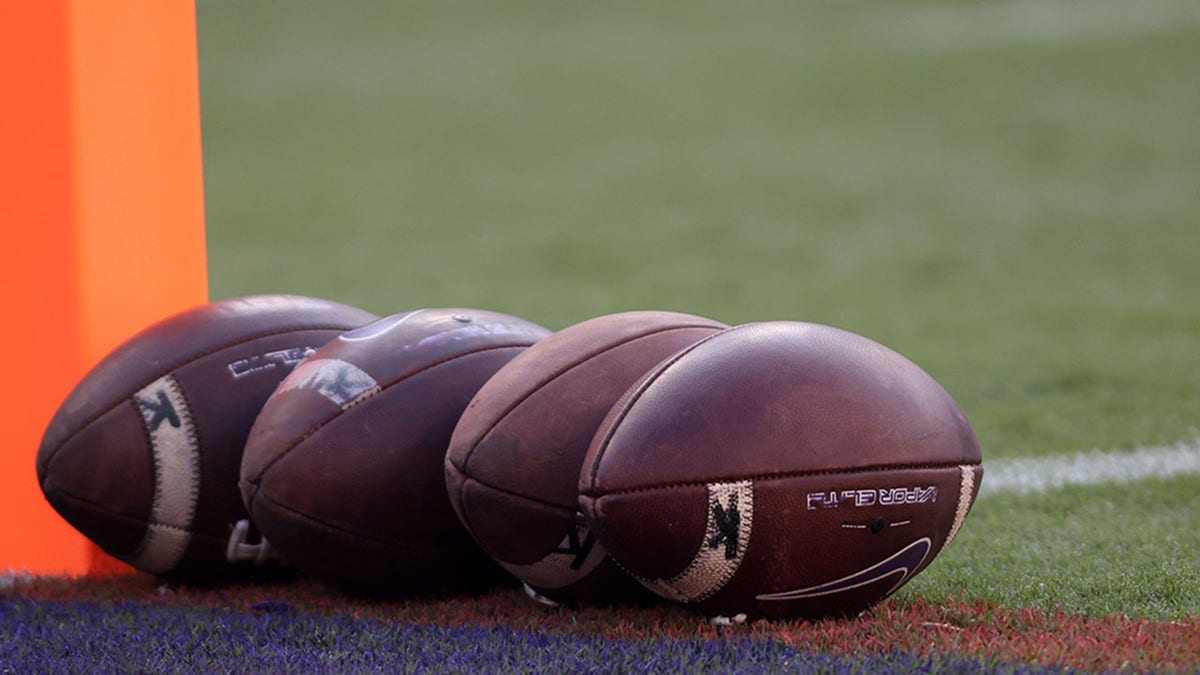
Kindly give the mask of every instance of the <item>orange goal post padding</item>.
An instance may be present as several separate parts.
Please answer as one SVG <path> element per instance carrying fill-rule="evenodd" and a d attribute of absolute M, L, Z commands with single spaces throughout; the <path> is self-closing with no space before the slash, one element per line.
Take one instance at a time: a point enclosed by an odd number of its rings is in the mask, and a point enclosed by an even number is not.
<path fill-rule="evenodd" d="M 35 457 L 43 430 L 61 401 L 86 371 L 119 343 L 156 320 L 207 300 L 207 287 L 195 9 L 193 0 L 43 0 L 0 3 L 0 81 L 5 103 L 0 109 L 0 217 L 4 235 L 0 251 L 0 292 L 4 297 L 3 351 L 7 383 L 1 389 L 5 433 L 0 462 L 0 573 L 69 574 L 104 573 L 128 569 L 100 552 L 59 517 L 44 500 L 36 480 Z"/>

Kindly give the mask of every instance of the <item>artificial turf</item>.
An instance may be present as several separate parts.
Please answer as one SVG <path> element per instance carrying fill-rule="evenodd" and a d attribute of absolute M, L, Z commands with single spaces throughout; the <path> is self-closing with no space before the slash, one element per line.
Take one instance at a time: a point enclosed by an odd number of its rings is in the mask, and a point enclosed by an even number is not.
<path fill-rule="evenodd" d="M 954 598 L 887 601 L 856 618 L 824 621 L 760 621 L 725 627 L 715 626 L 700 615 L 676 605 L 550 608 L 534 603 L 515 588 L 498 588 L 478 595 L 383 602 L 351 597 L 305 579 L 216 588 L 168 586 L 147 575 L 102 579 L 14 578 L 0 600 L 0 635 L 10 638 L 0 657 L 16 664 L 81 664 L 91 654 L 98 664 L 136 657 L 129 670 L 320 670 L 343 667 L 352 671 L 418 666 L 460 671 L 535 670 L 622 672 L 736 671 L 792 669 L 822 672 L 1033 672 L 1075 670 L 1187 671 L 1200 667 L 1200 616 L 1164 622 L 1111 616 L 1088 618 L 1057 611 L 1017 610 Z"/>
<path fill-rule="evenodd" d="M 698 640 L 655 639 L 645 640 L 612 639 L 571 633 L 521 630 L 501 626 L 405 624 L 344 616 L 314 615 L 265 610 L 248 613 L 178 607 L 145 608 L 127 604 L 45 603 L 0 598 L 0 667 L 7 672 L 242 672 L 246 673 L 313 672 L 402 672 L 607 673 L 630 672 L 661 673 L 698 672 L 747 673 L 791 671 L 823 673 L 973 673 L 985 669 L 1007 673 L 1062 672 L 1066 670 L 951 656 L 919 656 L 901 652 L 853 655 L 824 655 L 771 639 Z"/>

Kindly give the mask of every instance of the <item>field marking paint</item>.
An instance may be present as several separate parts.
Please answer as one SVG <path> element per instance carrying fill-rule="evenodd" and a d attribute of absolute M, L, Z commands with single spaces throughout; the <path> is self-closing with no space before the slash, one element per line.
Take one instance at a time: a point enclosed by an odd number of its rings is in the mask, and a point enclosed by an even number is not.
<path fill-rule="evenodd" d="M 903 11 L 895 10 L 873 14 L 863 28 L 870 40 L 888 50 L 908 52 L 952 52 L 1031 44 L 1061 44 L 1110 39 L 1123 39 L 1186 30 L 1200 24 L 1200 5 L 1190 0 L 1093 0 L 1085 3 L 1060 1 L 1022 0 L 1017 2 L 977 3 Z"/>
<path fill-rule="evenodd" d="M 1129 483 L 1154 478 L 1167 478 L 1184 474 L 1200 473 L 1200 436 L 1189 442 L 1181 442 L 1168 446 L 1144 447 L 1126 451 L 1106 451 L 1096 450 L 1065 456 L 985 461 L 980 497 L 1001 493 L 1038 494 L 1062 488 L 1068 485 L 1097 485 L 1109 483 Z"/>

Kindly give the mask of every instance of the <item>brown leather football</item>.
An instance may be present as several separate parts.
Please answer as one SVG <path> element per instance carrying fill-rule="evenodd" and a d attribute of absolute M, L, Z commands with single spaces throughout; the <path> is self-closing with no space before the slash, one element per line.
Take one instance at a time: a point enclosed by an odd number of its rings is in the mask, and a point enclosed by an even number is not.
<path fill-rule="evenodd" d="M 580 504 L 594 533 L 617 562 L 662 596 L 694 605 L 711 616 L 814 617 L 857 614 L 893 592 L 928 564 L 961 527 L 982 479 L 981 455 L 974 433 L 956 403 L 936 381 L 906 358 L 864 337 L 830 327 L 796 322 L 765 322 L 738 326 L 698 342 L 656 367 L 622 397 L 605 419 L 591 445 L 580 479 Z"/>
<path fill-rule="evenodd" d="M 313 576 L 352 592 L 380 596 L 419 594 L 476 586 L 499 577 L 499 572 L 465 532 L 447 498 L 442 466 L 453 428 L 472 397 L 497 370 L 551 331 L 514 316 L 473 309 L 424 309 L 388 317 L 331 341 L 292 373 L 265 404 L 249 437 L 241 471 L 241 490 L 254 522 L 285 558 Z"/>
<path fill-rule="evenodd" d="M 501 565 L 539 596 L 554 602 L 609 603 L 646 597 L 645 589 L 617 568 L 594 541 L 578 508 L 578 479 L 583 460 L 597 427 L 617 399 L 648 370 L 673 353 L 728 326 L 702 317 L 670 312 L 640 311 L 598 317 L 563 329 L 524 352 L 499 370 L 478 392 L 457 424 L 445 462 L 446 480 L 455 511 L 479 544 Z"/>
<path fill-rule="evenodd" d="M 174 315 L 139 332 L 95 366 L 66 398 L 48 426 L 37 455 L 37 477 L 48 502 L 69 522 L 108 553 L 144 571 L 188 581 L 215 581 L 250 574 L 270 556 L 248 527 L 237 483 L 244 443 L 259 409 L 284 376 L 306 356 L 338 334 L 376 319 L 375 315 L 343 304 L 297 296 L 269 295 L 220 300 Z"/>

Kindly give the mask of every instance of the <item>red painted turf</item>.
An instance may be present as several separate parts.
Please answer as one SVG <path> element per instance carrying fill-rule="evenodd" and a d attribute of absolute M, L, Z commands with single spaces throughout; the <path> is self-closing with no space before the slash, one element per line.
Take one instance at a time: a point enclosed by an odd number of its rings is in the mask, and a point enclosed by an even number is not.
<path fill-rule="evenodd" d="M 922 599 L 912 603 L 885 602 L 860 617 L 845 620 L 756 622 L 741 626 L 717 627 L 683 607 L 665 604 L 648 607 L 584 608 L 545 608 L 530 601 L 518 590 L 506 588 L 471 597 L 381 602 L 347 597 L 322 585 L 306 581 L 268 583 L 218 588 L 168 587 L 148 576 L 134 575 L 100 579 L 33 578 L 20 580 L 0 593 L 44 601 L 132 602 L 151 605 L 190 605 L 228 608 L 242 612 L 287 610 L 349 615 L 391 622 L 431 623 L 446 626 L 464 625 L 503 626 L 536 631 L 557 630 L 627 639 L 661 638 L 714 639 L 737 637 L 779 640 L 813 653 L 856 654 L 898 651 L 922 655 L 945 654 L 1022 663 L 1065 666 L 1089 670 L 1194 671 L 1200 668 L 1200 616 L 1167 623 L 1115 616 L 1091 618 L 1030 609 L 1009 609 L 951 599 L 941 604 Z"/>

